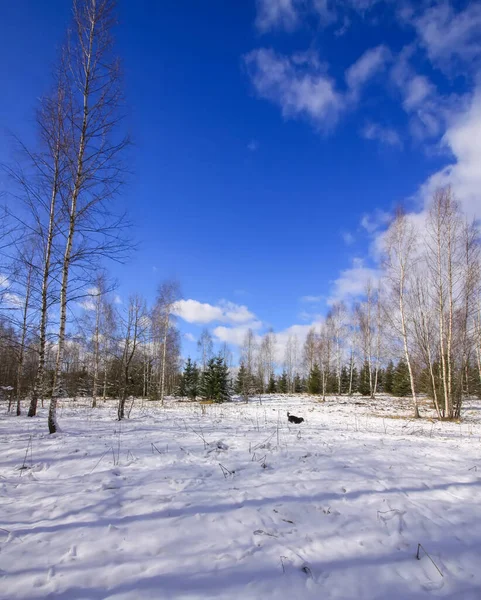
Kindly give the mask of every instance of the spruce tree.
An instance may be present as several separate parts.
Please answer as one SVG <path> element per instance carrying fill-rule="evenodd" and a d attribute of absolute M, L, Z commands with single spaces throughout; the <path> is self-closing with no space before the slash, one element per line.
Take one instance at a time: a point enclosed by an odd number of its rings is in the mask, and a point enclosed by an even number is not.
<path fill-rule="evenodd" d="M 384 392 L 387 394 L 392 394 L 393 392 L 393 387 L 394 365 L 392 359 L 388 364 L 385 371 L 384 378 Z"/>
<path fill-rule="evenodd" d="M 403 397 L 411 395 L 411 389 L 409 373 L 408 367 L 405 361 L 401 359 L 396 367 L 394 371 L 393 378 L 393 395 L 399 397 Z"/>
<path fill-rule="evenodd" d="M 181 384 L 183 392 L 182 395 L 187 397 L 192 400 L 195 400 L 199 392 L 199 371 L 197 367 L 196 363 L 192 363 L 191 359 L 188 358 L 185 366 Z"/>
<path fill-rule="evenodd" d="M 216 400 L 219 402 L 223 402 L 229 400 L 231 396 L 229 378 L 229 369 L 226 362 L 224 357 L 219 354 L 216 358 L 217 387 Z"/>
<path fill-rule="evenodd" d="M 285 394 L 288 393 L 288 388 L 289 388 L 287 372 L 285 371 L 284 370 L 278 381 L 278 389 L 279 393 Z"/>
<path fill-rule="evenodd" d="M 182 373 L 179 378 L 179 382 L 177 386 L 174 391 L 174 396 L 184 398 L 182 397 L 186 397 L 185 384 L 184 373 Z"/>
<path fill-rule="evenodd" d="M 270 375 L 272 376 L 270 376 L 267 388 L 267 393 L 269 394 L 273 394 L 277 392 L 276 380 L 273 374 Z"/>
<path fill-rule="evenodd" d="M 359 375 L 358 392 L 363 396 L 369 396 L 371 392 L 370 385 L 369 369 L 369 365 L 367 361 L 365 361 Z"/>
<path fill-rule="evenodd" d="M 241 362 L 234 387 L 235 393 L 240 395 L 245 398 L 248 397 L 249 384 L 248 379 L 248 373 L 246 368 L 243 362 Z"/>
<path fill-rule="evenodd" d="M 229 371 L 224 359 L 220 354 L 208 361 L 207 365 L 202 377 L 200 393 L 205 399 L 217 402 L 224 402 L 230 398 L 229 379 Z"/>
<path fill-rule="evenodd" d="M 310 394 L 317 395 L 321 393 L 321 375 L 319 367 L 317 364 L 314 364 L 309 374 L 307 384 L 307 389 Z"/>
<path fill-rule="evenodd" d="M 348 394 L 349 390 L 349 371 L 347 367 L 343 366 L 341 370 L 341 394 Z"/>
<path fill-rule="evenodd" d="M 294 393 L 301 393 L 304 391 L 303 388 L 303 382 L 299 374 L 296 374 L 294 380 Z"/>

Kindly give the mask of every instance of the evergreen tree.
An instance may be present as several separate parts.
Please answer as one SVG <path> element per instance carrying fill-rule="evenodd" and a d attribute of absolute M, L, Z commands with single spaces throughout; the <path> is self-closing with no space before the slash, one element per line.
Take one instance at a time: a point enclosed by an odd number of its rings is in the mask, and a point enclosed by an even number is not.
<path fill-rule="evenodd" d="M 229 368 L 224 357 L 220 353 L 216 360 L 216 364 L 218 376 L 218 401 L 225 401 L 230 400 L 231 396 L 230 380 L 229 373 Z"/>
<path fill-rule="evenodd" d="M 327 374 L 326 385 L 326 395 L 333 395 L 337 394 L 338 390 L 338 383 L 336 373 L 330 370 Z"/>
<path fill-rule="evenodd" d="M 343 366 L 341 370 L 341 394 L 348 394 L 349 390 L 349 371 L 347 367 Z"/>
<path fill-rule="evenodd" d="M 393 392 L 393 387 L 394 365 L 392 359 L 388 364 L 385 371 L 384 378 L 384 392 L 387 394 L 392 394 Z"/>
<path fill-rule="evenodd" d="M 309 374 L 307 384 L 307 389 L 310 394 L 317 395 L 321 393 L 321 375 L 319 367 L 316 362 L 312 368 Z"/>
<path fill-rule="evenodd" d="M 244 397 L 248 396 L 248 391 L 249 387 L 248 380 L 248 375 L 247 370 L 243 362 L 241 362 L 237 376 L 234 388 L 235 393 L 240 395 Z"/>
<path fill-rule="evenodd" d="M 197 367 L 196 363 L 192 363 L 191 359 L 189 357 L 186 363 L 182 377 L 181 384 L 183 391 L 182 395 L 187 397 L 192 400 L 195 400 L 199 392 L 199 371 Z"/>
<path fill-rule="evenodd" d="M 186 395 L 184 374 L 183 372 L 180 376 L 178 385 L 177 386 L 174 390 L 174 396 L 182 398 L 187 396 Z"/>
<path fill-rule="evenodd" d="M 294 380 L 294 393 L 302 393 L 304 390 L 303 382 L 299 374 L 296 374 Z"/>
<path fill-rule="evenodd" d="M 371 392 L 370 388 L 369 365 L 367 361 L 365 361 L 359 375 L 359 380 L 357 389 L 359 393 L 363 396 L 369 396 Z"/>
<path fill-rule="evenodd" d="M 385 369 L 380 368 L 378 371 L 377 380 L 377 386 L 376 388 L 378 392 L 382 392 L 384 391 L 385 381 Z M 374 374 L 373 376 L 373 382 L 374 380 Z"/>
<path fill-rule="evenodd" d="M 208 361 L 207 365 L 202 377 L 200 393 L 205 399 L 212 400 L 216 402 L 222 402 L 230 399 L 229 378 L 229 371 L 224 359 L 220 354 Z"/>
<path fill-rule="evenodd" d="M 284 394 L 288 393 L 288 390 L 289 386 L 287 372 L 284 370 L 278 381 L 278 389 L 279 393 L 283 393 Z"/>
<path fill-rule="evenodd" d="M 411 389 L 409 373 L 408 367 L 405 361 L 401 359 L 396 367 L 394 371 L 393 378 L 393 395 L 399 397 L 403 397 L 407 396 L 411 394 Z"/>
<path fill-rule="evenodd" d="M 277 392 L 276 380 L 273 374 L 270 375 L 272 376 L 270 376 L 267 388 L 267 393 L 269 394 L 273 394 Z"/>

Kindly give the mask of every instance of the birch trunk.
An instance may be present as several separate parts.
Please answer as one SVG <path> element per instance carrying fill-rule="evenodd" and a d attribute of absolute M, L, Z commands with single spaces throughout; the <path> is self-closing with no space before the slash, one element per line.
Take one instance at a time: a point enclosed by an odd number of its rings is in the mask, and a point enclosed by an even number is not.
<path fill-rule="evenodd" d="M 31 261 L 28 268 L 25 290 L 25 296 L 22 315 L 21 335 L 18 360 L 16 384 L 15 388 L 16 398 L 16 415 L 21 416 L 21 385 L 22 381 L 26 339 L 28 314 L 30 306 L 31 286 L 31 281 L 33 273 L 33 265 Z"/>

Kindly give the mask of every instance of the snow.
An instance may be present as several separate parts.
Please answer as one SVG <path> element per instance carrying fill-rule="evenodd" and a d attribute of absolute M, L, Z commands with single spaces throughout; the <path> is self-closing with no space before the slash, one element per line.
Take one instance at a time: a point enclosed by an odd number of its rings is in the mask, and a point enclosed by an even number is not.
<path fill-rule="evenodd" d="M 472 400 L 461 424 L 409 419 L 409 406 L 388 398 L 373 401 L 331 397 L 325 404 L 308 397 L 264 397 L 247 405 L 237 402 L 216 405 L 170 402 L 163 408 L 155 403 L 136 401 L 130 420 L 115 422 L 116 406 L 112 401 L 95 410 L 83 402 L 63 401 L 59 417 L 63 432 L 50 436 L 46 431 L 46 409 L 35 419 L 0 415 L 0 599 L 114 600 L 165 599 L 383 599 L 399 600 L 437 598 L 477 600 L 481 597 L 481 464 L 480 459 L 481 403 Z M 300 426 L 289 425 L 286 411 L 306 419 Z M 415 557 L 420 543 L 420 561 Z"/>

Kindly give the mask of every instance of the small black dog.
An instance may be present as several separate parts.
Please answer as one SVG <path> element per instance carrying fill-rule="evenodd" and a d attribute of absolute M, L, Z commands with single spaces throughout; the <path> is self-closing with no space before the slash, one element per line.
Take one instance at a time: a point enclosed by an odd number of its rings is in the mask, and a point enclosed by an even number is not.
<path fill-rule="evenodd" d="M 304 418 L 295 416 L 289 414 L 291 413 L 287 412 L 288 420 L 290 423 L 299 424 L 303 422 L 304 422 Z"/>

